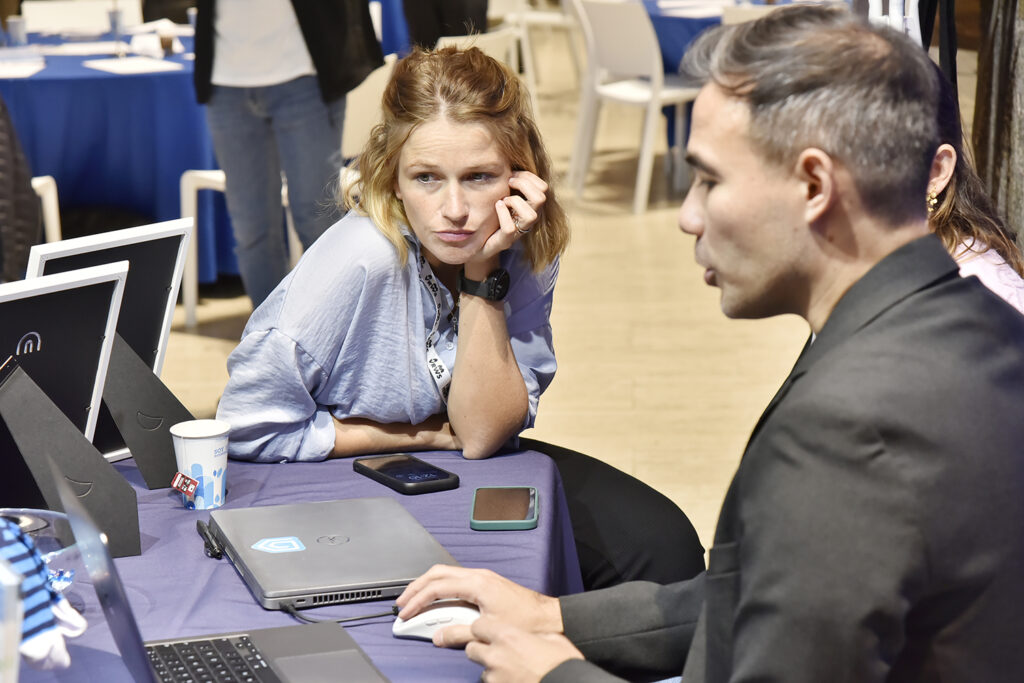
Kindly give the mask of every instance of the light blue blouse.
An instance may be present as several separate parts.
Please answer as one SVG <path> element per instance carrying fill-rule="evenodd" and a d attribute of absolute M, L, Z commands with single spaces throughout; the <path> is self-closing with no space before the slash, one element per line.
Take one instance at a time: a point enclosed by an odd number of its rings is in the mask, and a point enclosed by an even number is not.
<path fill-rule="evenodd" d="M 427 366 L 426 341 L 436 315 L 436 303 L 419 276 L 419 242 L 408 233 L 409 259 L 403 268 L 393 247 L 368 218 L 350 212 L 321 236 L 248 321 L 239 344 L 228 359 L 229 380 L 216 415 L 231 425 L 229 453 L 232 458 L 268 462 L 324 460 L 334 448 L 335 432 L 332 418 L 366 418 L 377 422 L 418 424 L 446 409 Z M 529 393 L 529 412 L 522 428 L 533 426 L 540 395 L 552 381 L 556 368 L 549 318 L 558 268 L 558 260 L 541 272 L 533 274 L 518 245 L 501 254 L 502 267 L 510 272 L 511 284 L 504 305 L 511 345 Z M 454 369 L 457 337 L 449 318 L 455 300 L 442 284 L 442 313 L 436 350 L 450 370 Z"/>

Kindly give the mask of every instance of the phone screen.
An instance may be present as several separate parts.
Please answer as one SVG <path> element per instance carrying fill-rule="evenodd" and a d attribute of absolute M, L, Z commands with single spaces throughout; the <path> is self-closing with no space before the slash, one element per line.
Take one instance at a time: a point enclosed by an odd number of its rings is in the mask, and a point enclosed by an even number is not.
<path fill-rule="evenodd" d="M 449 473 L 428 463 L 405 454 L 396 454 L 394 455 L 363 459 L 362 464 L 386 476 L 402 482 L 413 483 L 441 480 L 451 476 Z"/>
<path fill-rule="evenodd" d="M 535 515 L 536 490 L 532 487 L 480 487 L 476 492 L 472 518 L 479 521 L 524 520 L 532 519 Z"/>

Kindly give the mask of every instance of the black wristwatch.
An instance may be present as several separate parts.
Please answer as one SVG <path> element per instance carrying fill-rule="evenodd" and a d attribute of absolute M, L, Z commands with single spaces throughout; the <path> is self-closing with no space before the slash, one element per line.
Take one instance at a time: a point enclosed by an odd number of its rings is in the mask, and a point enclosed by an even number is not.
<path fill-rule="evenodd" d="M 460 292 L 480 297 L 492 301 L 502 301 L 507 294 L 510 284 L 510 276 L 506 270 L 499 268 L 490 273 L 483 282 L 470 280 L 465 277 L 464 271 L 460 271 L 458 279 L 458 285 Z"/>

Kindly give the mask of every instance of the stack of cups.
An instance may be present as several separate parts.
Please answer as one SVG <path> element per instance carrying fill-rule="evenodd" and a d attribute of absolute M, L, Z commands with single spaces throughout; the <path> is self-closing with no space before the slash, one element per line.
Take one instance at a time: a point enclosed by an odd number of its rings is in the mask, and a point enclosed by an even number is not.
<path fill-rule="evenodd" d="M 174 425 L 169 429 L 172 436 L 178 471 L 198 483 L 193 495 L 182 493 L 184 507 L 188 509 L 206 510 L 220 507 L 225 503 L 226 484 L 227 448 L 230 425 L 222 421 L 210 419 L 185 421 Z"/>

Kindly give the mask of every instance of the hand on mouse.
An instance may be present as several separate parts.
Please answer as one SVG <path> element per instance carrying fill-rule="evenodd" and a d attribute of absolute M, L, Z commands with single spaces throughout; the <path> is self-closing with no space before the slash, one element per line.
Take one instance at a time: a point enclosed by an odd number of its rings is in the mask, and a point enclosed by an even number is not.
<path fill-rule="evenodd" d="M 559 600 L 523 587 L 489 570 L 436 565 L 411 583 L 395 602 L 401 609 L 398 616 L 407 620 L 435 601 L 442 599 L 460 599 L 477 605 L 482 616 L 501 621 L 532 633 L 562 633 L 562 624 Z M 461 647 L 475 638 L 469 626 L 455 625 L 437 631 L 432 639 L 438 647 Z"/>
<path fill-rule="evenodd" d="M 578 649 L 563 635 L 550 633 L 540 634 L 531 633 L 497 620 L 481 617 L 471 627 L 473 640 L 466 645 L 466 657 L 485 666 L 485 675 L 481 678 L 489 683 L 536 683 L 553 669 L 569 659 L 585 659 Z"/>

